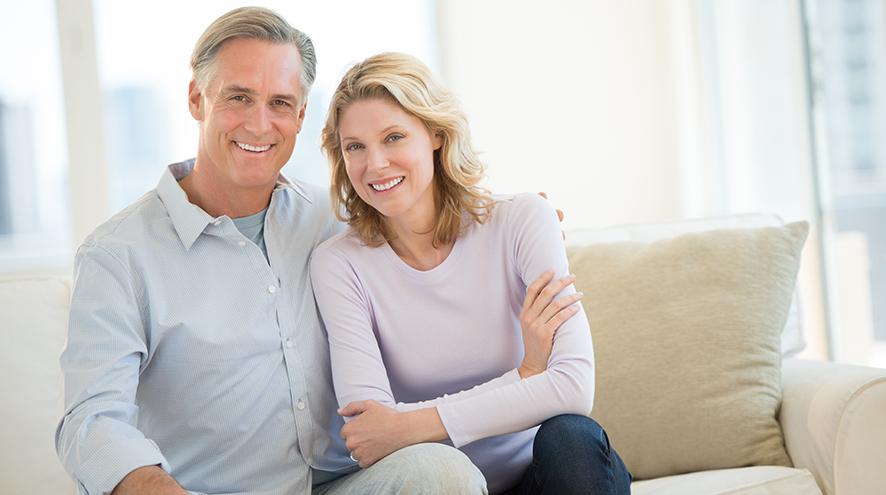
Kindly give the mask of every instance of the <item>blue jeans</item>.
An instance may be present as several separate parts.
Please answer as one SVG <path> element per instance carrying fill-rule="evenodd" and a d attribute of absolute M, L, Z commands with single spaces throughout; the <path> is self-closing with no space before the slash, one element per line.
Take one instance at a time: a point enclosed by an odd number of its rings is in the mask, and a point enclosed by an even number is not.
<path fill-rule="evenodd" d="M 594 420 L 585 416 L 568 414 L 553 417 L 542 423 L 535 437 L 533 448 L 533 460 L 518 485 L 506 492 L 506 495 L 554 494 L 563 495 L 575 494 L 616 495 L 630 495 L 631 476 L 620 457 L 610 445 L 608 437 L 602 427 Z"/>

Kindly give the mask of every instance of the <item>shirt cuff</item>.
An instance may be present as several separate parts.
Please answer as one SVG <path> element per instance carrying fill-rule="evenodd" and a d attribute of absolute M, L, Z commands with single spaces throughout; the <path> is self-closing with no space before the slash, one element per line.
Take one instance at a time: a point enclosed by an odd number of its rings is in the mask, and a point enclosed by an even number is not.
<path fill-rule="evenodd" d="M 135 469 L 146 466 L 158 465 L 167 472 L 171 471 L 169 464 L 155 443 L 148 439 L 122 439 L 92 453 L 82 464 L 76 475 L 77 479 L 86 489 L 90 495 L 103 495 L 110 494 L 123 478 Z"/>

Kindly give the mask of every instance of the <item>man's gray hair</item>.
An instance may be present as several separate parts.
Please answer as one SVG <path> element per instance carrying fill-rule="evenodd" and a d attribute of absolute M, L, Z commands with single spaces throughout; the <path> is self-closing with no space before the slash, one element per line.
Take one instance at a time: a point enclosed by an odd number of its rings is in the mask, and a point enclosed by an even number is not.
<path fill-rule="evenodd" d="M 316 74 L 316 55 L 312 41 L 306 34 L 294 28 L 280 15 L 272 10 L 261 7 L 243 7 L 231 11 L 218 18 L 206 29 L 197 42 L 192 54 L 190 63 L 194 78 L 199 88 L 204 89 L 213 74 L 215 59 L 220 48 L 228 40 L 239 38 L 263 40 L 276 43 L 289 43 L 295 45 L 302 60 L 301 83 L 304 98 L 306 99 Z"/>

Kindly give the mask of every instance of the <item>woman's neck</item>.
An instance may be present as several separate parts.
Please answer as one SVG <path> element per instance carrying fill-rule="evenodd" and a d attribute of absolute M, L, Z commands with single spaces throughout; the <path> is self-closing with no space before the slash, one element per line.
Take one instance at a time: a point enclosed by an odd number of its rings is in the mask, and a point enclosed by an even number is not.
<path fill-rule="evenodd" d="M 442 263 L 449 255 L 454 244 L 451 242 L 444 245 L 434 245 L 434 229 L 439 213 L 435 205 L 425 211 L 411 211 L 398 218 L 386 218 L 387 227 L 394 237 L 389 243 L 396 254 L 408 264 L 417 270 L 426 271 L 434 268 Z"/>
<path fill-rule="evenodd" d="M 451 242 L 444 245 L 439 245 L 435 247 L 433 244 L 433 232 L 428 233 L 413 233 L 405 235 L 401 233 L 394 239 L 388 242 L 394 251 L 402 260 L 415 269 L 422 271 L 430 270 L 440 265 L 448 257 L 452 250 L 454 243 Z"/>

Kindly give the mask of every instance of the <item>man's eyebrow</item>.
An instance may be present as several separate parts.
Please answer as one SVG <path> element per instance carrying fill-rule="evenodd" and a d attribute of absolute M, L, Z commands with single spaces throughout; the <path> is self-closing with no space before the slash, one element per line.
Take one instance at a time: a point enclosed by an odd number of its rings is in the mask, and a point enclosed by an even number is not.
<path fill-rule="evenodd" d="M 241 93 L 253 96 L 258 93 L 254 90 L 246 87 L 235 85 L 230 85 L 222 88 L 221 93 L 224 94 L 237 93 Z M 276 94 L 271 96 L 271 99 L 282 99 L 294 102 L 298 102 L 298 97 L 293 94 Z"/>
<path fill-rule="evenodd" d="M 253 95 L 257 92 L 249 88 L 241 86 L 234 85 L 230 85 L 222 88 L 220 92 L 224 94 L 235 93 L 243 93 Z"/>
<path fill-rule="evenodd" d="M 277 94 L 271 96 L 271 99 L 280 99 L 287 100 L 293 102 L 297 102 L 298 100 L 297 96 L 293 94 Z"/>

